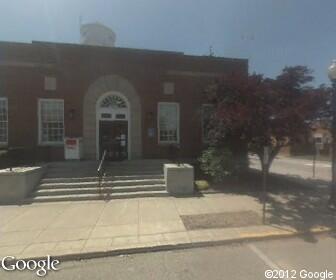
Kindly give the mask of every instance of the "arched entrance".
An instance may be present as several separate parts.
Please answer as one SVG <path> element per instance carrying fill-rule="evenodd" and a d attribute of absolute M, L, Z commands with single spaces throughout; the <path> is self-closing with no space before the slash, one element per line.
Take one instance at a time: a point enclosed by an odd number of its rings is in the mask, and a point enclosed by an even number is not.
<path fill-rule="evenodd" d="M 104 151 L 106 151 L 106 160 L 123 160 L 129 158 L 130 150 L 130 127 L 129 123 L 130 115 L 130 105 L 126 97 L 117 92 L 108 92 L 100 97 L 97 101 L 96 107 L 97 131 L 96 135 L 97 151 L 100 159 Z"/>
<path fill-rule="evenodd" d="M 118 75 L 110 75 L 100 77 L 90 85 L 84 97 L 83 106 L 83 127 L 84 155 L 85 159 L 99 159 L 100 154 L 99 135 L 100 127 L 99 129 L 98 115 L 101 119 L 105 109 L 107 114 L 111 111 L 116 113 L 119 110 L 127 112 L 128 130 L 128 140 L 127 147 L 128 159 L 137 159 L 142 158 L 142 129 L 141 102 L 138 94 L 133 85 L 126 79 Z M 126 103 L 127 111 L 123 108 L 113 108 L 107 105 L 116 102 L 118 103 L 119 98 L 112 97 L 113 95 L 119 97 Z M 104 106 L 101 102 L 110 95 L 113 99 L 107 98 L 104 102 Z M 103 108 L 106 104 L 107 108 Z M 103 105 L 98 107 L 98 104 Z"/>

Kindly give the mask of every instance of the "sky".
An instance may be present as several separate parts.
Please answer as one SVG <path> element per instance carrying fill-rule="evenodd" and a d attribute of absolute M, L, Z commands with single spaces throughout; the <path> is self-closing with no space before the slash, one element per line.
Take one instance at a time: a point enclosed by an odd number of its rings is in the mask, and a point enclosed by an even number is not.
<path fill-rule="evenodd" d="M 216 56 L 243 58 L 249 59 L 249 71 L 263 74 L 268 77 L 276 77 L 285 66 L 298 65 L 306 65 L 314 71 L 315 84 L 329 83 L 326 70 L 336 56 L 336 0 L 330 0 L 0 0 L 0 41 L 30 42 L 34 40 L 74 43 L 79 43 L 80 38 L 79 33 L 80 20 L 85 23 L 98 21 L 113 29 L 117 36 L 116 46 L 123 47 L 181 51 L 187 54 L 208 55 L 211 46 Z"/>

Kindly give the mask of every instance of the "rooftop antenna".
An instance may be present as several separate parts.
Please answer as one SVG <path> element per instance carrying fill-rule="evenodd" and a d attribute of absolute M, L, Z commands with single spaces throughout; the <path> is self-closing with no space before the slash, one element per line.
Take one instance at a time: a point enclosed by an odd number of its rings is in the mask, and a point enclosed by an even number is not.
<path fill-rule="evenodd" d="M 81 40 L 81 34 L 82 20 L 82 16 L 80 13 L 79 18 L 79 32 L 80 30 L 79 35 L 80 39 L 79 37 L 79 43 Z"/>
<path fill-rule="evenodd" d="M 209 56 L 213 57 L 214 55 L 213 47 L 211 44 L 209 47 Z"/>

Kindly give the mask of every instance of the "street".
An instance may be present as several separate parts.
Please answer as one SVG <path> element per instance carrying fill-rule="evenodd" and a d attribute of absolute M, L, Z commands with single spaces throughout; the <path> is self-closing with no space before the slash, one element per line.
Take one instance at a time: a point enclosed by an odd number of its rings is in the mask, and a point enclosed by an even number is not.
<path fill-rule="evenodd" d="M 336 247 L 335 236 L 322 235 L 316 238 L 316 242 L 308 242 L 302 237 L 288 239 L 274 240 L 213 247 L 209 247 L 131 255 L 61 263 L 59 272 L 50 272 L 45 279 L 86 279 L 90 280 L 113 279 L 142 279 L 146 280 L 153 279 L 230 279 L 236 280 L 249 279 L 259 280 L 265 279 L 265 270 L 289 270 L 293 273 L 297 272 L 297 279 L 301 279 L 298 274 L 301 270 L 315 272 L 329 271 L 336 274 Z M 19 272 L 8 272 L 0 271 L 0 279 L 38 279 L 36 275 L 29 271 Z"/>
<path fill-rule="evenodd" d="M 302 159 L 283 157 L 278 157 L 274 159 L 271 167 L 270 172 L 285 175 L 299 176 L 305 179 L 309 178 L 313 178 L 313 160 Z M 316 161 L 315 170 L 315 179 L 319 179 L 329 181 L 331 178 L 331 163 L 326 161 Z M 250 159 L 250 166 L 253 168 L 260 169 L 260 160 L 256 157 L 252 156 Z"/>

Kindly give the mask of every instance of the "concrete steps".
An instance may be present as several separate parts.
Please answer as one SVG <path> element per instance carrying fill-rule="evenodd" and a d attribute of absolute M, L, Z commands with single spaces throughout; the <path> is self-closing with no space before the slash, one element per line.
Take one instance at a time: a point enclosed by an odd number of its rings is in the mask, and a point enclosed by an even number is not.
<path fill-rule="evenodd" d="M 97 186 L 91 187 L 82 187 L 78 188 L 74 187 L 68 188 L 58 188 L 42 189 L 38 189 L 35 193 L 36 196 L 48 196 L 57 195 L 80 194 L 88 194 L 111 193 L 120 193 L 134 192 L 157 191 L 161 191 L 165 190 L 165 184 L 154 184 L 152 185 L 136 185 L 117 187 L 105 186 L 101 188 L 97 188 Z"/>
<path fill-rule="evenodd" d="M 44 177 L 43 180 L 42 178 L 40 184 L 65 183 L 88 182 L 97 182 L 99 177 L 95 176 L 93 177 L 84 177 L 76 178 L 78 177 L 52 178 Z M 135 175 L 125 175 L 109 176 L 105 176 L 104 179 L 105 181 L 118 180 L 129 180 L 150 179 L 162 179 L 165 177 L 161 174 L 137 174 L 139 175 L 133 174 Z"/>
<path fill-rule="evenodd" d="M 120 179 L 116 180 L 113 178 L 107 178 L 109 179 L 104 178 L 103 182 L 103 186 L 106 187 L 112 187 L 134 185 L 143 185 L 160 184 L 164 184 L 164 180 L 162 175 L 162 178 L 142 178 L 138 177 L 135 179 L 126 179 L 122 180 Z M 39 189 L 47 189 L 68 188 L 74 188 L 93 187 L 98 186 L 98 182 L 97 180 L 93 181 L 77 181 L 73 180 L 71 181 L 62 181 L 64 182 L 59 181 L 59 182 L 42 183 L 36 188 Z"/>
<path fill-rule="evenodd" d="M 96 176 L 92 177 L 83 177 L 79 178 L 75 177 L 65 178 L 64 177 L 58 178 L 53 178 L 45 177 L 41 179 L 40 183 L 43 184 L 60 183 L 64 183 L 81 182 L 96 182 L 98 181 L 98 177 Z"/>
<path fill-rule="evenodd" d="M 161 179 L 143 179 L 127 180 L 123 180 L 105 181 L 104 179 L 104 186 L 108 186 L 111 185 L 115 187 L 118 186 L 138 185 L 143 185 L 160 184 L 164 184 L 164 180 L 163 178 Z"/>
<path fill-rule="evenodd" d="M 125 199 L 135 198 L 148 197 L 166 197 L 170 195 L 165 191 L 138 191 L 140 192 L 117 193 L 112 193 L 108 195 L 103 193 L 101 194 L 72 194 L 64 195 L 44 196 L 38 196 L 25 199 L 23 203 L 29 203 L 46 202 L 79 201 L 102 200 Z"/>
<path fill-rule="evenodd" d="M 142 162 L 137 161 L 133 162 L 107 163 L 105 167 L 105 171 L 108 176 L 116 176 L 139 175 L 162 175 L 163 171 L 163 164 L 147 161 Z M 95 177 L 97 176 L 97 165 L 99 164 L 89 166 L 85 165 L 83 166 L 78 162 L 78 166 L 74 165 L 65 164 L 65 166 L 61 166 L 60 164 L 54 165 L 50 165 L 47 173 L 45 176 L 46 179 L 69 178 Z"/>
<path fill-rule="evenodd" d="M 100 188 L 98 184 L 98 178 L 95 173 L 97 166 L 91 163 L 83 166 L 79 163 L 77 165 L 66 163 L 63 167 L 60 163 L 50 166 L 45 177 L 41 180 L 40 184 L 32 194 L 31 196 L 25 199 L 24 203 L 43 202 L 70 201 L 99 200 L 144 197 L 157 197 L 168 196 L 165 185 L 162 165 L 151 162 L 145 162 L 137 161 L 129 164 L 123 163 L 117 164 L 115 163 L 107 165 L 106 172 Z"/>

